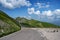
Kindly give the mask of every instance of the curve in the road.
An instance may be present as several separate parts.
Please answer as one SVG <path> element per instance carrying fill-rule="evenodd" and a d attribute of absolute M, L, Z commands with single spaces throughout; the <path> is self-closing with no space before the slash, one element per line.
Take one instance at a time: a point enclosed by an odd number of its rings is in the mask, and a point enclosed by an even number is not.
<path fill-rule="evenodd" d="M 47 40 L 47 38 L 46 37 L 42 37 L 40 33 L 35 30 L 31 29 L 25 29 L 17 32 L 4 37 L 0 38 L 0 40 Z"/>

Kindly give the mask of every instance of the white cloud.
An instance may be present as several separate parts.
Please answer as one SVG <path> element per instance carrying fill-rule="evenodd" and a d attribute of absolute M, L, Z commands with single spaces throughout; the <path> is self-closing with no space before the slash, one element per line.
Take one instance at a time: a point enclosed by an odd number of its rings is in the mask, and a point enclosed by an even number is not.
<path fill-rule="evenodd" d="M 28 8 L 28 12 L 30 15 L 33 14 L 37 15 L 39 18 L 44 19 L 52 20 L 56 19 L 60 19 L 60 9 L 56 9 L 53 11 L 49 10 L 40 12 L 40 10 L 36 10 L 35 12 L 35 8 Z"/>
<path fill-rule="evenodd" d="M 41 3 L 37 2 L 39 3 L 36 3 L 35 7 L 36 6 L 39 8 L 49 8 L 51 6 L 49 4 Z"/>
<path fill-rule="evenodd" d="M 46 16 L 45 19 L 47 16 L 47 19 L 52 20 L 60 19 L 60 9 L 56 9 L 53 11 L 49 10 L 47 11 L 43 11 L 41 15 L 44 15 L 42 17 Z"/>
<path fill-rule="evenodd" d="M 39 15 L 40 13 L 40 11 L 39 10 L 35 11 L 35 8 L 28 8 L 28 14 L 34 14 Z"/>
<path fill-rule="evenodd" d="M 33 14 L 35 10 L 34 8 L 28 8 L 28 14 Z"/>
<path fill-rule="evenodd" d="M 31 4 L 29 1 L 25 0 L 0 0 L 0 4 L 1 4 L 5 7 L 11 9 L 9 8 L 14 8 L 24 6 L 30 6 Z"/>
<path fill-rule="evenodd" d="M 56 18 L 59 18 L 60 20 L 60 9 L 57 9 L 52 12 L 55 14 Z"/>
<path fill-rule="evenodd" d="M 59 15 L 60 15 L 60 9 L 56 9 L 55 11 L 54 9 L 54 14 Z"/>
<path fill-rule="evenodd" d="M 40 13 L 40 11 L 38 10 L 33 14 L 39 15 Z"/>
<path fill-rule="evenodd" d="M 49 11 L 43 11 L 42 14 L 48 16 L 52 16 L 53 14 L 51 10 L 47 10 Z"/>

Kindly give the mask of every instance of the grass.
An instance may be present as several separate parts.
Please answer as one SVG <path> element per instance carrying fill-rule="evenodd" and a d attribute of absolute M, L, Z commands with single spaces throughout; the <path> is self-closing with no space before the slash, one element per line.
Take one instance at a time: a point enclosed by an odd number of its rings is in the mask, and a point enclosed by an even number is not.
<path fill-rule="evenodd" d="M 18 22 L 16 22 L 17 21 L 10 17 L 6 14 L 4 12 L 0 11 L 0 21 L 2 21 L 4 23 L 0 25 L 0 37 L 4 36 L 17 31 L 21 29 L 21 27 Z M 1 25 L 3 25 L 2 27 Z M 3 24 L 4 24 L 4 25 Z"/>
<path fill-rule="evenodd" d="M 17 21 L 18 19 L 18 22 L 23 26 L 33 28 L 60 28 L 60 26 L 49 23 L 45 22 L 43 22 L 36 20 L 33 19 L 29 20 L 25 18 L 18 18 L 20 17 L 16 18 Z M 24 19 L 24 20 L 23 21 L 23 19 Z M 21 21 L 22 21 L 23 22 L 21 22 Z M 20 21 L 20 22 L 19 22 L 19 21 Z"/>

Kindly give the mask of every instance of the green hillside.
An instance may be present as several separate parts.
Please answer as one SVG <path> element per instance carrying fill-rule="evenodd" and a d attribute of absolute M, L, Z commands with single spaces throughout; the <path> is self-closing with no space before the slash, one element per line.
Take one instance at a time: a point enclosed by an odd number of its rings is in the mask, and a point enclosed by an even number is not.
<path fill-rule="evenodd" d="M 60 28 L 60 26 L 55 25 L 50 23 L 38 21 L 33 19 L 29 20 L 25 18 L 23 18 L 17 17 L 16 19 L 22 26 L 26 27 L 30 27 L 33 28 L 31 27 L 36 28 Z"/>
<path fill-rule="evenodd" d="M 17 31 L 21 29 L 20 27 L 21 27 L 16 21 L 15 19 L 14 21 L 14 19 L 10 17 L 2 11 L 0 9 L 0 37 L 4 36 L 13 32 Z"/>

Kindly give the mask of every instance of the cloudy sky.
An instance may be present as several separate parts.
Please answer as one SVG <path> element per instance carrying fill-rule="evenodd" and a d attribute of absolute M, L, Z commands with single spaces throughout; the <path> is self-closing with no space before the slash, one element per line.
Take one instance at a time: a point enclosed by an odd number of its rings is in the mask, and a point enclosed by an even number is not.
<path fill-rule="evenodd" d="M 60 25 L 60 0 L 0 0 L 0 10 L 2 10 L 8 14 L 10 16 L 14 18 L 19 17 L 24 17 L 28 19 L 35 19 L 41 21 L 53 23 L 59 25 Z"/>

